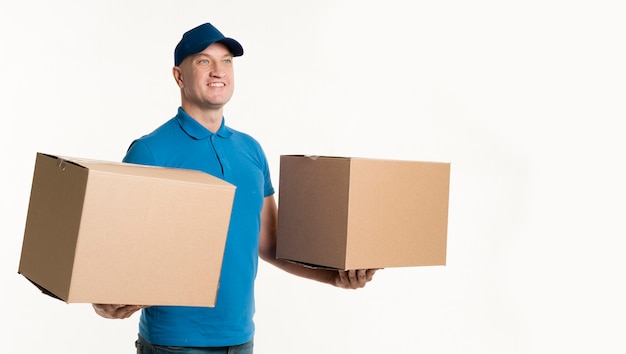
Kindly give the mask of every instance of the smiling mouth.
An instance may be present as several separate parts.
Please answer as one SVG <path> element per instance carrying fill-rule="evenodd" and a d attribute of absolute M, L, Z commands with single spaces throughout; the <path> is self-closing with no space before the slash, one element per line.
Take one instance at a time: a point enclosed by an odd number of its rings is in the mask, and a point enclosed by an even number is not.
<path fill-rule="evenodd" d="M 223 87 L 226 85 L 223 83 L 209 83 L 208 86 L 213 87 Z"/>

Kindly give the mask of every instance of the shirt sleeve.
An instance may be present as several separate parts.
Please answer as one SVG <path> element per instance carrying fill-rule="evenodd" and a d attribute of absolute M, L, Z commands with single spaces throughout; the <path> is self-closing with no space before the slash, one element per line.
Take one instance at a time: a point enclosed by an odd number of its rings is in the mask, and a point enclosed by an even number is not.
<path fill-rule="evenodd" d="M 148 145 L 144 142 L 140 140 L 135 140 L 130 146 L 122 162 L 156 166 L 157 165 L 153 154 Z"/>
<path fill-rule="evenodd" d="M 264 186 L 264 197 L 272 196 L 275 192 L 272 182 L 270 174 L 269 164 L 265 154 L 263 150 L 261 148 L 260 150 L 261 154 L 263 163 Z"/>

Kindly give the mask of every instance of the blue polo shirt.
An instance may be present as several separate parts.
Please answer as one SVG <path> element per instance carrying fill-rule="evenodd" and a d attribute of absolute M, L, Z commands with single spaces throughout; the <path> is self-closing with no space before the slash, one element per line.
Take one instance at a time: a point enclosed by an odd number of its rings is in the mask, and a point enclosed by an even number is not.
<path fill-rule="evenodd" d="M 176 116 L 149 134 L 134 141 L 127 152 L 123 162 L 169 167 L 192 169 L 203 171 L 229 182 L 237 187 L 234 199 L 215 308 L 197 307 L 169 307 L 154 306 L 142 310 L 139 326 L 139 334 L 152 344 L 158 345 L 200 347 L 237 345 L 250 341 L 254 334 L 254 283 L 258 266 L 258 250 L 261 212 L 264 198 L 274 194 L 266 157 L 259 143 L 253 137 L 225 126 L 224 118 L 217 133 L 211 132 L 179 108 Z"/>

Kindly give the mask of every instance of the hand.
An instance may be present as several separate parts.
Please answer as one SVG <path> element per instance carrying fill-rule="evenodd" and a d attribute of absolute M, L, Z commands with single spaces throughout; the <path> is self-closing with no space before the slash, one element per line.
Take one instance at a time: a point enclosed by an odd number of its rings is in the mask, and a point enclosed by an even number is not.
<path fill-rule="evenodd" d="M 349 289 L 354 289 L 363 288 L 367 282 L 371 281 L 377 269 L 362 269 L 358 270 L 339 270 L 337 275 L 335 278 L 335 285 L 342 288 Z"/>
<path fill-rule="evenodd" d="M 124 305 L 102 304 L 92 304 L 94 309 L 97 314 L 105 318 L 114 319 L 124 319 L 129 317 L 137 311 L 145 307 L 140 305 Z"/>

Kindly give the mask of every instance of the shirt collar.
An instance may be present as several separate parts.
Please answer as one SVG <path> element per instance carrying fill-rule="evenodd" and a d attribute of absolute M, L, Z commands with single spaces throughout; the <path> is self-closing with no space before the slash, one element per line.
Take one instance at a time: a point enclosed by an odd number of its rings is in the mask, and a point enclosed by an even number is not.
<path fill-rule="evenodd" d="M 205 139 L 213 135 L 216 135 L 223 138 L 227 138 L 231 136 L 233 132 L 225 124 L 225 120 L 223 117 L 220 127 L 216 133 L 214 133 L 207 129 L 184 111 L 182 107 L 178 107 L 178 112 L 175 118 L 185 133 L 191 137 L 197 140 Z"/>

